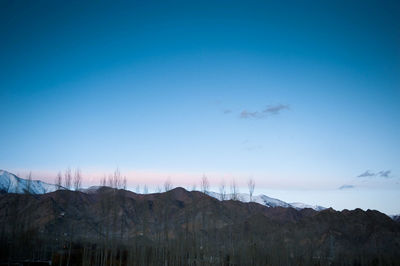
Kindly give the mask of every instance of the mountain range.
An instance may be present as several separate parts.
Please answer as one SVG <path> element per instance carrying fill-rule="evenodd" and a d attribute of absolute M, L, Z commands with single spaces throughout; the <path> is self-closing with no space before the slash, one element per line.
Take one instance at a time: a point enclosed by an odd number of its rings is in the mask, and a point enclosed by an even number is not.
<path fill-rule="evenodd" d="M 29 180 L 21 178 L 11 173 L 4 170 L 0 170 L 0 192 L 11 193 L 28 193 L 28 189 L 30 194 L 43 194 L 55 191 L 59 188 L 56 185 L 43 182 L 39 180 Z M 258 203 L 267 207 L 282 207 L 286 208 L 291 207 L 300 210 L 300 209 L 309 208 L 319 211 L 326 209 L 326 208 L 321 206 L 315 205 L 310 205 L 298 202 L 294 203 L 288 203 L 281 200 L 269 197 L 265 195 L 259 195 L 253 196 L 251 200 L 249 194 L 244 193 L 240 193 L 234 196 L 239 200 L 243 202 L 250 202 L 250 201 Z M 233 198 L 233 195 L 229 193 L 223 196 L 219 193 L 210 191 L 206 194 L 219 200 L 224 199 L 228 200 Z M 86 193 L 92 193 L 101 187 L 99 186 L 93 186 L 86 189 L 79 190 Z M 65 189 L 63 186 L 61 189 Z"/>
<path fill-rule="evenodd" d="M 198 191 L 188 191 L 182 188 L 175 188 L 164 193 L 138 194 L 130 191 L 108 187 L 98 187 L 86 193 L 80 191 L 60 190 L 43 194 L 28 194 L 4 193 L 0 195 L 0 264 L 16 260 L 51 259 L 53 265 L 400 265 L 400 223 L 375 210 L 364 211 L 360 209 L 337 211 L 330 208 L 318 211 L 308 208 L 298 210 L 290 207 L 270 207 L 254 202 L 243 202 L 236 200 L 220 200 Z"/>

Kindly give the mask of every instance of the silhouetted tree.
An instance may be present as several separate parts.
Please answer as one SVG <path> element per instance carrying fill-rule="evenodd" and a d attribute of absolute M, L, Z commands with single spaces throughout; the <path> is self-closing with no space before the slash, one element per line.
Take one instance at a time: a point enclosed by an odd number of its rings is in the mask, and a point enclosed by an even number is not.
<path fill-rule="evenodd" d="M 33 173 L 29 172 L 27 180 L 27 184 L 25 193 L 30 194 L 32 191 L 31 192 L 32 188 L 32 174 Z"/>
<path fill-rule="evenodd" d="M 209 189 L 209 183 L 208 179 L 206 175 L 203 175 L 201 181 L 200 185 L 201 187 L 202 192 L 207 194 Z"/>
<path fill-rule="evenodd" d="M 80 169 L 76 169 L 75 171 L 74 180 L 73 182 L 75 191 L 78 191 L 80 189 L 82 181 L 82 177 L 81 174 Z"/>
<path fill-rule="evenodd" d="M 110 174 L 108 177 L 108 181 L 107 182 L 109 187 L 113 188 L 114 183 L 113 179 L 113 175 Z"/>
<path fill-rule="evenodd" d="M 102 179 L 101 177 L 100 184 L 100 186 L 104 186 L 103 187 L 107 185 L 107 178 L 105 174 Z"/>
<path fill-rule="evenodd" d="M 226 192 L 225 181 L 222 181 L 219 188 L 220 196 L 221 201 L 226 200 Z"/>
<path fill-rule="evenodd" d="M 122 186 L 122 179 L 121 174 L 118 168 L 114 171 L 114 187 L 118 189 L 120 189 Z"/>
<path fill-rule="evenodd" d="M 230 187 L 231 197 L 232 200 L 239 200 L 239 191 L 235 180 L 233 179 L 232 179 Z"/>
<path fill-rule="evenodd" d="M 108 186 L 114 188 L 118 189 L 122 188 L 123 184 L 123 180 L 121 176 L 121 174 L 118 168 L 117 168 L 112 175 L 109 175 L 108 180 Z"/>
<path fill-rule="evenodd" d="M 61 172 L 58 172 L 57 176 L 56 177 L 56 182 L 55 182 L 57 190 L 61 189 L 62 183 L 62 176 Z"/>
<path fill-rule="evenodd" d="M 127 188 L 127 181 L 126 176 L 124 176 L 123 181 L 123 185 L 122 185 L 124 190 L 128 189 Z"/>
<path fill-rule="evenodd" d="M 164 191 L 166 192 L 172 189 L 172 184 L 169 178 L 167 178 L 167 179 L 164 183 Z"/>
<path fill-rule="evenodd" d="M 64 175 L 64 184 L 66 185 L 64 185 L 66 189 L 70 189 L 71 188 L 71 184 L 72 178 L 71 169 L 69 168 L 67 168 Z"/>
<path fill-rule="evenodd" d="M 250 203 L 252 201 L 253 193 L 254 193 L 255 183 L 254 179 L 250 178 L 248 181 L 247 185 L 248 185 L 250 199 Z"/>

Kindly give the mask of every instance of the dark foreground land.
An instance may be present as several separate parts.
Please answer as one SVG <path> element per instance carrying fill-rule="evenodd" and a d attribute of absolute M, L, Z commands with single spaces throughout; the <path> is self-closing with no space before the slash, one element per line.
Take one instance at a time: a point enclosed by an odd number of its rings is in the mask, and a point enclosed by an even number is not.
<path fill-rule="evenodd" d="M 26 265 L 34 261 L 42 263 L 29 265 L 45 265 L 49 260 L 54 265 L 400 265 L 400 223 L 377 211 L 363 211 L 359 209 L 339 212 L 329 209 L 319 212 L 309 209 L 297 210 L 290 208 L 269 208 L 256 203 L 244 203 L 237 201 L 219 201 L 200 192 L 189 192 L 181 188 L 162 193 L 143 195 L 127 191 L 103 187 L 98 190 L 90 193 L 62 190 L 42 195 L 0 194 L 0 266 L 14 261 L 18 265 Z"/>

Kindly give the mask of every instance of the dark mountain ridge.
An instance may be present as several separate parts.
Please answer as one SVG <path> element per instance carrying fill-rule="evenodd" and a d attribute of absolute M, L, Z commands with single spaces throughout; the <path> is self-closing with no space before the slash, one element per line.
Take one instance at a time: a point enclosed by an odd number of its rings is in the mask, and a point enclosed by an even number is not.
<path fill-rule="evenodd" d="M 85 259 L 91 264 L 104 265 L 112 261 L 120 261 L 125 265 L 159 265 L 160 261 L 167 261 L 172 265 L 200 265 L 205 264 L 242 265 L 317 264 L 327 265 L 331 263 L 352 264 L 386 263 L 400 265 L 400 225 L 384 214 L 377 211 L 359 209 L 339 211 L 328 209 L 319 212 L 312 209 L 297 210 L 293 208 L 267 207 L 257 203 L 246 203 L 231 200 L 220 201 L 203 193 L 195 191 L 189 192 L 182 188 L 176 188 L 164 193 L 142 194 L 106 187 L 101 187 L 91 194 L 75 191 L 61 190 L 40 195 L 20 194 L 1 194 L 0 199 L 1 258 L 4 262 L 9 257 L 25 258 L 37 248 L 37 242 L 47 249 L 38 251 L 43 256 L 65 264 L 69 260 L 76 263 Z"/>

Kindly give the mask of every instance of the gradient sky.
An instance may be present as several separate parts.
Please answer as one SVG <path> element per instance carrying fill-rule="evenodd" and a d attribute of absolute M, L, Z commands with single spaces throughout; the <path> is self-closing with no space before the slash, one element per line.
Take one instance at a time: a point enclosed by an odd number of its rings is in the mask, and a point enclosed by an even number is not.
<path fill-rule="evenodd" d="M 373 208 L 389 213 L 400 213 L 400 18 L 400 1 L 394 1 L 217 1 L 103 2 L 75 1 L 0 1 L 0 169 L 23 173 L 32 170 L 40 178 L 51 180 L 56 172 L 67 167 L 79 167 L 87 177 L 87 186 L 118 167 L 128 178 L 128 184 L 143 183 L 156 184 L 169 177 L 175 185 L 189 186 L 206 174 L 214 187 L 224 179 L 228 184 L 233 177 L 243 188 L 249 176 L 255 178 L 257 191 L 289 201 L 301 201 L 339 208 Z"/>

